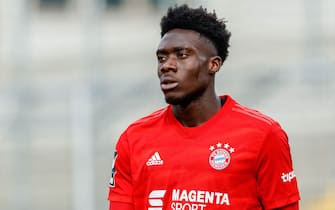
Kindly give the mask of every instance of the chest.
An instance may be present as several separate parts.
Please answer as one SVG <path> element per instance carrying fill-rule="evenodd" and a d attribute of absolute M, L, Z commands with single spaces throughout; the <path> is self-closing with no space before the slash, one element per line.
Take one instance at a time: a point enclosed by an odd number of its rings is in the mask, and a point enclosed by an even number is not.
<path fill-rule="evenodd" d="M 234 184 L 238 184 L 247 180 L 255 179 L 255 174 L 257 157 L 263 138 L 263 136 L 251 131 L 232 130 L 228 132 L 223 133 L 219 132 L 211 132 L 206 135 L 193 136 L 192 138 L 183 136 L 172 132 L 161 133 L 161 135 L 148 135 L 142 139 L 139 139 L 140 142 L 131 149 L 132 153 L 132 169 L 134 182 L 141 186 L 146 181 L 146 186 L 151 184 L 168 186 L 187 187 L 192 187 L 196 184 L 198 187 L 211 185 L 216 186 L 219 182 L 221 187 Z"/>

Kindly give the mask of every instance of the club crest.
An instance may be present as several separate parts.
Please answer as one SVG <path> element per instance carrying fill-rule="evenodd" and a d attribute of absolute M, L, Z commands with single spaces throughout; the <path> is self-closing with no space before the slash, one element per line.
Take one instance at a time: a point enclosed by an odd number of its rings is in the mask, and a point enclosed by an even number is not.
<path fill-rule="evenodd" d="M 209 156 L 209 163 L 212 168 L 216 170 L 222 170 L 229 166 L 231 159 L 231 153 L 232 153 L 236 150 L 228 144 L 227 143 L 223 144 L 219 142 L 215 145 L 211 145 L 209 149 L 211 152 Z"/>

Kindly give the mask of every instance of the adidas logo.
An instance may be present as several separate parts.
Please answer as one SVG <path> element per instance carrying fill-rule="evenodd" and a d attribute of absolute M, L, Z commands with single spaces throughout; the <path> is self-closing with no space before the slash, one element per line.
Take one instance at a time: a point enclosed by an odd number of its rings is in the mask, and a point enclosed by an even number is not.
<path fill-rule="evenodd" d="M 146 163 L 147 166 L 159 165 L 163 165 L 164 162 L 161 158 L 158 152 L 155 152 L 153 156 L 152 154 L 152 156 Z"/>

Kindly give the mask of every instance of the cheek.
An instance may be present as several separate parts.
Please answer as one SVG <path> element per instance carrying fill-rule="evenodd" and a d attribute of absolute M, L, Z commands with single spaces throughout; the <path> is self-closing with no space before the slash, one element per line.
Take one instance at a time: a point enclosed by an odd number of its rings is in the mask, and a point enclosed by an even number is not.
<path fill-rule="evenodd" d="M 156 72 L 159 79 L 161 75 L 162 74 L 160 70 L 160 66 L 158 64 L 156 70 L 158 72 Z"/>
<path fill-rule="evenodd" d="M 193 80 L 197 80 L 199 82 L 206 80 L 207 80 L 208 74 L 208 66 L 206 62 L 201 60 L 196 60 L 199 62 L 195 62 L 194 61 L 193 66 L 194 64 L 192 74 Z"/>
<path fill-rule="evenodd" d="M 206 72 L 206 68 L 205 66 L 197 65 L 193 65 L 193 68 L 191 68 L 182 75 L 185 86 L 192 88 L 195 88 L 199 86 L 203 86 L 208 84 L 208 73 Z"/>
<path fill-rule="evenodd" d="M 180 71 L 180 76 L 184 83 L 187 84 L 191 84 L 195 83 L 199 80 L 200 74 L 199 70 L 198 68 L 194 68 L 194 66 L 190 67 L 192 68 L 186 68 L 182 71 Z"/>

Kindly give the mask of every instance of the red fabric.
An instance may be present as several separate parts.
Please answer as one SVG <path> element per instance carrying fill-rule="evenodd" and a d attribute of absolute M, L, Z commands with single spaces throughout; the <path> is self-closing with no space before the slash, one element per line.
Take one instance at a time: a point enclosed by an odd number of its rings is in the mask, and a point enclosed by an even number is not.
<path fill-rule="evenodd" d="M 276 210 L 299 210 L 299 202 L 296 202 L 294 203 L 284 207 L 275 209 Z"/>
<path fill-rule="evenodd" d="M 274 209 L 294 203 L 300 199 L 297 184 L 292 165 L 290 150 L 286 134 L 277 122 L 257 111 L 241 106 L 227 95 L 227 100 L 223 108 L 205 123 L 197 127 L 185 128 L 177 121 L 173 114 L 170 106 L 141 119 L 129 126 L 121 136 L 116 146 L 117 155 L 116 157 L 113 184 L 110 188 L 109 201 L 132 203 L 136 210 L 146 210 L 150 208 L 177 209 L 222 209 L 226 207 L 237 210 L 250 209 Z"/>
<path fill-rule="evenodd" d="M 133 205 L 129 203 L 117 202 L 110 202 L 110 205 L 109 210 L 134 210 L 134 209 Z"/>

